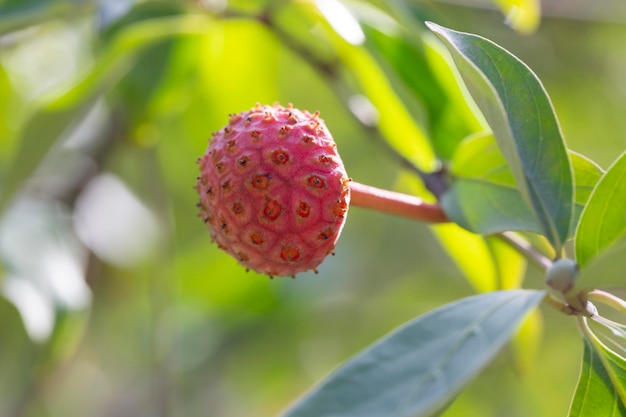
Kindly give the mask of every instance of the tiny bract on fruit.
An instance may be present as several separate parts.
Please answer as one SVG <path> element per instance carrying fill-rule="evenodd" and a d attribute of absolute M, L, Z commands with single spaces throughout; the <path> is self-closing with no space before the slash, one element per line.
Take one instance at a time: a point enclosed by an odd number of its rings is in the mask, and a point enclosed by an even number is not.
<path fill-rule="evenodd" d="M 276 104 L 272 106 L 258 105 L 249 111 L 230 115 L 230 121 L 224 128 L 214 134 L 206 153 L 199 160 L 200 174 L 195 185 L 200 197 L 199 207 L 201 216 L 218 246 L 236 258 L 245 267 L 270 276 L 294 276 L 298 273 L 316 268 L 333 251 L 346 219 L 350 198 L 349 181 L 343 163 L 338 154 L 334 140 L 317 112 L 313 114 L 289 106 L 285 107 Z"/>

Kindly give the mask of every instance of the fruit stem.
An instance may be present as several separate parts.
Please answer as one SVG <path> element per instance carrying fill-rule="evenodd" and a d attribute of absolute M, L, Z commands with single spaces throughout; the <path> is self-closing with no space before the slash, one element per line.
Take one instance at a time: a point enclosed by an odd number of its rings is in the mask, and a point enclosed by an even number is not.
<path fill-rule="evenodd" d="M 417 197 L 374 187 L 351 181 L 349 185 L 351 193 L 351 205 L 367 208 L 394 215 L 401 216 L 424 222 L 433 223 L 438 223 L 449 222 L 449 220 L 439 205 L 427 203 Z"/>

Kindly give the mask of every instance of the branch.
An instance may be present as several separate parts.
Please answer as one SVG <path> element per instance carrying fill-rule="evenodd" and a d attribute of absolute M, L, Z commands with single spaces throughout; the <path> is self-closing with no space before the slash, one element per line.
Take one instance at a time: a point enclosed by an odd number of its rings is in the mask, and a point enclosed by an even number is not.
<path fill-rule="evenodd" d="M 396 192 L 377 188 L 352 181 L 350 182 L 351 200 L 351 205 L 367 208 L 386 213 L 400 216 L 424 222 L 435 223 L 449 222 L 449 220 L 439 205 L 426 203 L 420 198 Z"/>
<path fill-rule="evenodd" d="M 525 240 L 510 232 L 504 232 L 497 235 L 496 236 L 515 249 L 541 270 L 546 271 L 548 267 L 552 264 L 552 260 L 550 259 L 531 244 Z"/>

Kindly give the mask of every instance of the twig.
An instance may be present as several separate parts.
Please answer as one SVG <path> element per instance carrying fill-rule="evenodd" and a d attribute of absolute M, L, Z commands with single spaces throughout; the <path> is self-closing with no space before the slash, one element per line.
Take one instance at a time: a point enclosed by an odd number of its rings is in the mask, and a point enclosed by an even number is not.
<path fill-rule="evenodd" d="M 433 223 L 450 222 L 441 207 L 437 204 L 430 204 L 417 197 L 374 187 L 362 184 L 353 181 L 350 183 L 351 199 L 351 205 L 367 208 L 394 215 L 401 216 L 424 222 Z"/>
<path fill-rule="evenodd" d="M 553 263 L 550 259 L 531 244 L 525 240 L 510 232 L 504 232 L 496 236 L 515 249 L 541 270 L 544 271 Z"/>

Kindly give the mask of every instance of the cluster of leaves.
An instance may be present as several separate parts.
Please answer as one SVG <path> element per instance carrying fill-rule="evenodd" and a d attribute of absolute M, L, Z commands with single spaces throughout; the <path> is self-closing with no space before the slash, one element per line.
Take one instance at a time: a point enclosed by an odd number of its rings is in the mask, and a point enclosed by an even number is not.
<path fill-rule="evenodd" d="M 581 268 L 577 286 L 623 285 L 623 267 L 616 257 L 623 257 L 626 240 L 623 195 L 626 153 L 622 154 L 605 173 L 590 159 L 567 149 L 547 93 L 536 76 L 524 63 L 496 44 L 479 36 L 457 32 L 429 22 L 428 27 L 439 36 L 451 53 L 468 91 L 490 130 L 470 136 L 456 146 L 451 159 L 452 186 L 440 199 L 449 218 L 467 230 L 483 235 L 514 231 L 532 232 L 545 237 L 558 259 L 563 255 L 566 242 L 574 237 L 576 258 Z M 446 407 L 459 391 L 495 354 L 502 345 L 512 337 L 521 320 L 541 302 L 546 293 L 536 290 L 513 290 L 487 293 L 447 305 L 415 320 L 379 342 L 346 364 L 289 412 L 287 416 L 354 415 L 431 415 Z M 586 343 L 581 379 L 570 412 L 572 416 L 597 415 L 621 415 L 624 411 L 624 370 L 623 341 L 617 344 L 618 354 L 608 348 L 583 324 Z M 623 339 L 624 332 L 617 326 L 617 339 Z M 614 306 L 623 314 L 623 306 Z"/>
<path fill-rule="evenodd" d="M 154 262 L 166 242 L 162 235 L 177 227 L 176 234 L 192 236 L 190 223 L 180 219 L 194 211 L 189 198 L 172 196 L 193 183 L 195 158 L 205 143 L 207 122 L 218 127 L 227 112 L 239 110 L 244 100 L 274 101 L 280 93 L 273 83 L 223 83 L 222 73 L 242 80 L 251 74 L 245 70 L 256 61 L 267 63 L 279 47 L 295 54 L 317 72 L 372 137 L 421 178 L 443 178 L 434 172 L 442 163 L 450 174 L 445 188 L 434 191 L 453 224 L 432 227 L 435 234 L 476 290 L 482 293 L 444 306 L 415 319 L 356 356 L 286 412 L 284 416 L 420 416 L 440 413 L 513 337 L 524 320 L 530 327 L 548 291 L 521 289 L 526 262 L 522 254 L 510 248 L 501 236 L 515 230 L 522 242 L 539 244 L 550 258 L 565 256 L 565 247 L 572 245 L 581 270 L 576 282 L 580 291 L 605 285 L 623 285 L 626 256 L 625 154 L 619 157 L 605 172 L 589 159 L 568 149 L 546 91 L 530 69 L 506 50 L 481 37 L 423 23 L 428 17 L 408 1 L 397 0 L 378 7 L 364 1 L 259 2 L 161 1 L 135 5 L 128 1 L 121 12 L 104 1 L 2 1 L 0 31 L 17 35 L 4 41 L 20 43 L 33 27 L 48 20 L 41 30 L 53 30 L 58 16 L 76 25 L 93 25 L 93 16 L 98 16 L 96 46 L 83 52 L 73 72 L 53 79 L 54 89 L 31 90 L 31 98 L 17 92 L 16 82 L 0 66 L 0 130 L 2 146 L 0 252 L 3 270 L 1 294 L 18 308 L 31 339 L 45 344 L 45 363 L 54 361 L 59 348 L 82 336 L 92 295 L 85 281 L 94 258 L 120 269 L 152 259 L 154 275 L 163 266 Z M 624 362 L 621 327 L 604 320 L 600 327 L 614 331 L 607 336 L 597 336 L 584 318 L 578 318 L 584 341 L 583 368 L 570 412 L 572 416 L 625 414 Z M 539 22 L 537 1 L 496 1 L 512 26 L 522 32 L 532 31 Z M 267 49 L 236 53 L 243 40 L 232 40 L 243 26 L 250 39 L 263 38 Z M 135 175 L 134 194 L 110 171 L 131 172 L 137 169 L 147 174 Z M 413 181 L 406 188 L 434 200 L 432 184 Z M 272 66 L 255 65 L 256 79 L 277 79 Z M 617 299 L 600 296 L 596 299 L 623 314 L 624 308 Z M 177 166 L 189 166 L 186 177 L 162 179 Z M 167 143 L 160 136 L 179 136 L 193 139 Z M 198 87 L 205 95 L 192 95 Z"/>

